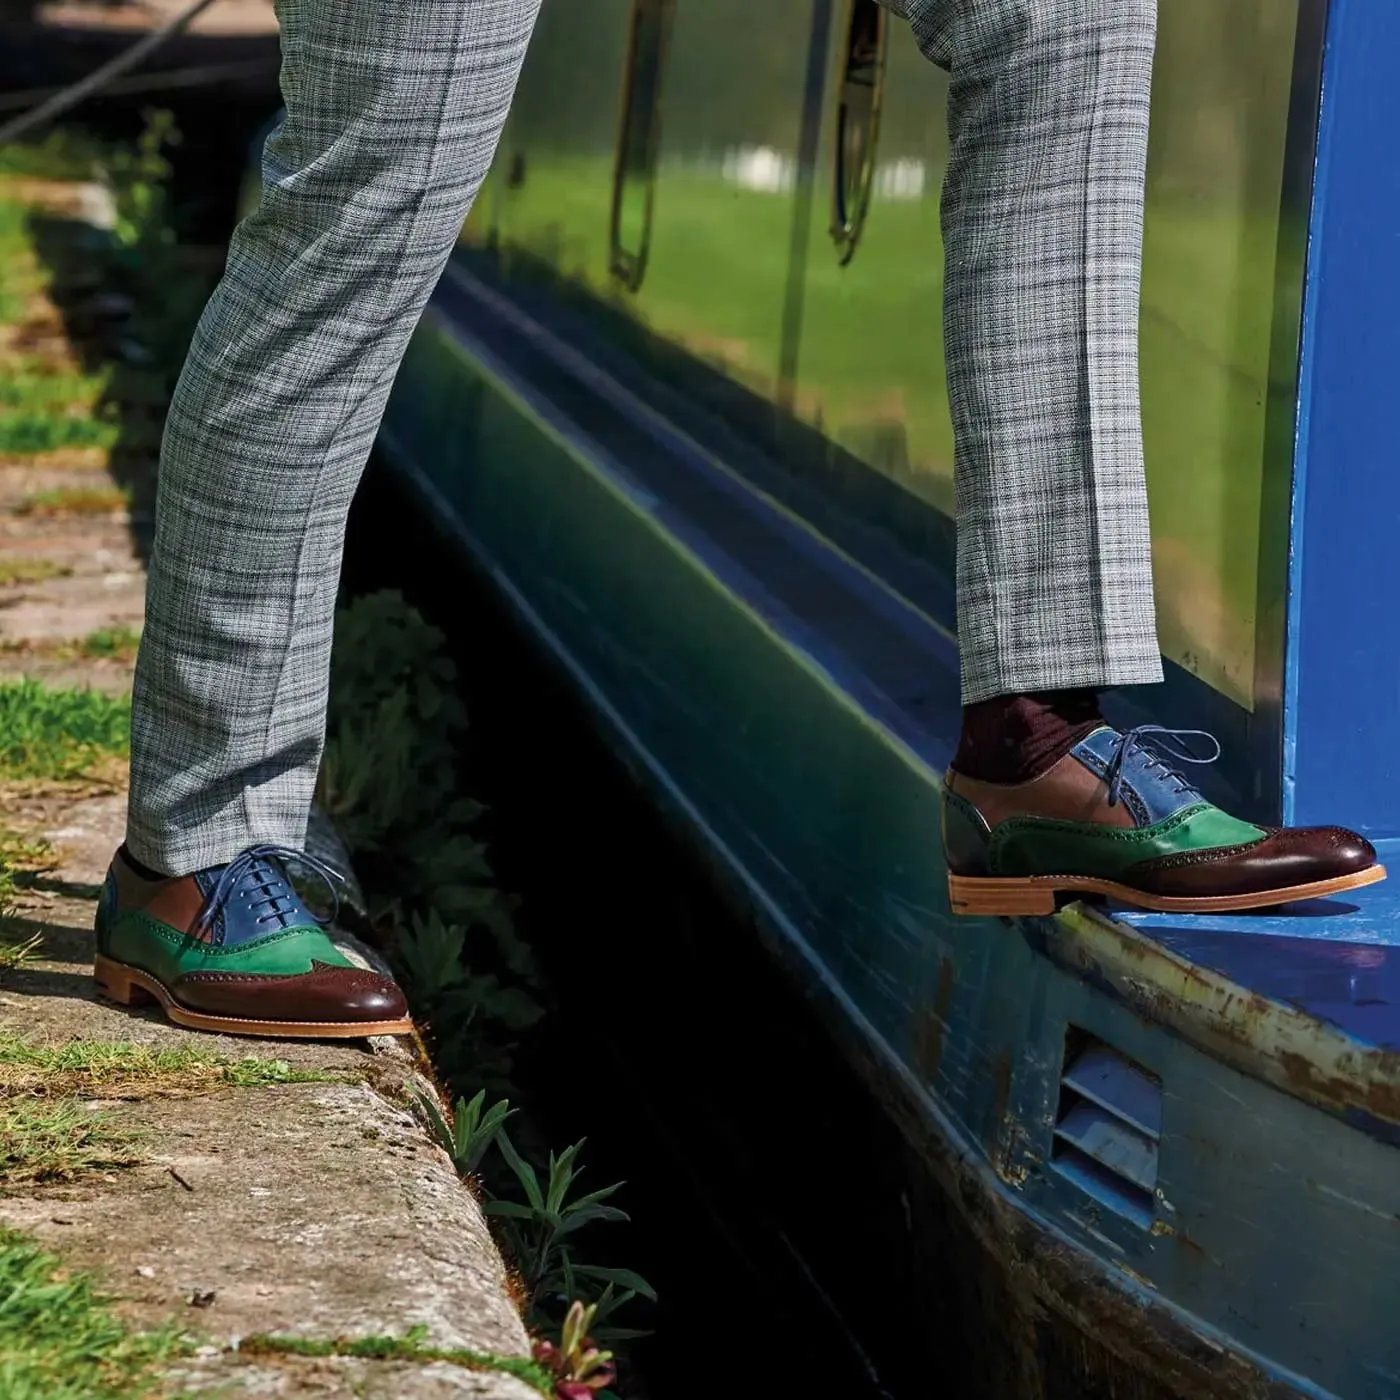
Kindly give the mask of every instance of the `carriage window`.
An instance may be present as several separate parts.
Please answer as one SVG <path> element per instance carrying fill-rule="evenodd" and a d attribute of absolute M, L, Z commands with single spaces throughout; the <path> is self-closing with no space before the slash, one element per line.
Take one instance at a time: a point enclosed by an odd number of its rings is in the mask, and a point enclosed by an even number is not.
<path fill-rule="evenodd" d="M 855 255 L 868 210 L 874 180 L 875 162 L 883 95 L 889 23 L 887 11 L 872 0 L 851 0 L 848 11 L 834 154 L 832 236 L 843 266 Z"/>
<path fill-rule="evenodd" d="M 611 216 L 611 272 L 628 290 L 638 290 L 644 278 L 650 249 L 656 170 L 660 147 L 662 85 L 676 0 L 634 0 L 624 78 L 621 125 L 616 155 Z"/>

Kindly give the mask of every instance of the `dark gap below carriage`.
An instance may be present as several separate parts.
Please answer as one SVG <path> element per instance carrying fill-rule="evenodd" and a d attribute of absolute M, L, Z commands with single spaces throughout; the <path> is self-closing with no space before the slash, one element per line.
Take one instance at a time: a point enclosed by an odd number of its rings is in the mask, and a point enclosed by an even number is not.
<path fill-rule="evenodd" d="M 884 1118 L 746 930 L 597 737 L 579 701 L 539 658 L 486 586 L 422 517 L 385 467 L 374 465 L 352 515 L 344 581 L 346 596 L 395 587 L 449 636 L 471 722 L 466 763 L 468 790 L 491 807 L 485 830 L 501 885 L 521 896 L 520 925 L 541 958 L 559 1002 L 523 1047 L 515 1074 L 557 1146 L 588 1136 L 585 1160 L 594 1186 L 625 1178 L 620 1200 L 634 1225 L 602 1227 L 608 1259 L 644 1273 L 660 1293 L 653 1338 L 632 1346 L 633 1373 L 621 1387 L 629 1397 L 796 1396 L 961 1396 L 945 1363 L 958 1348 L 955 1334 L 932 1345 L 931 1316 L 915 1321 L 917 1288 L 901 1271 L 899 1241 L 909 1239 L 901 1147 Z"/>
<path fill-rule="evenodd" d="M 1033 1396 L 1046 1400 L 1167 1400 L 1167 1392 L 1064 1324 L 1042 1315 L 1032 1335 L 1008 1335 L 1026 1309 L 1013 1303 L 1006 1269 L 991 1259 L 791 981 L 779 970 L 681 835 L 668 830 L 595 731 L 583 704 L 539 654 L 496 595 L 382 463 L 372 464 L 352 515 L 344 583 L 348 595 L 395 587 L 449 636 L 471 721 L 465 765 L 468 789 L 492 808 L 485 833 L 502 886 L 522 896 L 521 925 L 544 963 L 560 1003 L 531 1035 L 515 1074 L 558 1146 L 585 1136 L 592 1183 L 627 1179 L 621 1202 L 635 1221 L 605 1241 L 609 1260 L 643 1272 L 660 1292 L 653 1338 L 634 1346 L 627 1400 L 789 1396 L 922 1400 Z"/>

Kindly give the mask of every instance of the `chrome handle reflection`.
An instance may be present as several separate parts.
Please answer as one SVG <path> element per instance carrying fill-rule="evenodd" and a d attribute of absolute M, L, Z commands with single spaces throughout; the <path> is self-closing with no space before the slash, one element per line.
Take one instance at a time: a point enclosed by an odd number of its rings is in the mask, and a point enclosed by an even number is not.
<path fill-rule="evenodd" d="M 610 230 L 610 266 L 613 277 L 631 292 L 639 289 L 644 279 L 650 252 L 657 167 L 660 149 L 663 81 L 676 0 L 633 0 L 625 67 L 620 125 L 614 167 Z"/>
<path fill-rule="evenodd" d="M 833 148 L 833 199 L 831 236 L 836 245 L 840 264 L 847 265 L 855 255 L 867 218 L 874 181 L 879 129 L 884 100 L 890 14 L 873 0 L 850 0 L 847 11 L 840 91 Z"/>

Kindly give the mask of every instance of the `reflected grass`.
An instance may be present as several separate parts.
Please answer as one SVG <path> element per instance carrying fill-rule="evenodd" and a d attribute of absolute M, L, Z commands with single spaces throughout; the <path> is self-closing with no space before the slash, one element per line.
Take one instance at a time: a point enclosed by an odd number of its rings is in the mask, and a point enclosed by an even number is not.
<path fill-rule="evenodd" d="M 1269 385 L 1277 221 L 1272 216 L 1173 201 L 1153 190 L 1149 197 L 1142 318 L 1143 415 L 1164 647 L 1168 655 L 1243 704 L 1252 694 L 1261 490 L 1267 402 L 1289 387 Z M 792 214 L 792 195 L 741 189 L 702 169 L 663 168 L 657 187 L 653 252 L 646 282 L 636 299 L 620 297 L 607 270 L 611 170 L 604 160 L 576 159 L 532 162 L 526 184 L 500 200 L 502 231 L 509 242 L 550 263 L 610 306 L 626 309 L 649 328 L 760 395 L 774 395 L 781 358 Z M 947 404 L 942 328 L 942 249 L 935 184 L 922 200 L 877 202 L 855 261 L 840 268 L 817 208 L 808 252 L 795 409 L 807 421 L 935 508 L 951 512 L 953 444 Z"/>

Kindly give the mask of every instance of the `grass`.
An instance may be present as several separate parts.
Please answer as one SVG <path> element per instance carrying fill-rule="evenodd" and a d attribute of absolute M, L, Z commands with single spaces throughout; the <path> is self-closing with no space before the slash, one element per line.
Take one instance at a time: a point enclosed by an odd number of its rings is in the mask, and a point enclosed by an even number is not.
<path fill-rule="evenodd" d="M 114 1122 L 109 1114 L 89 1108 L 75 1098 L 47 1099 L 21 1095 L 0 1103 L 0 1192 L 22 1185 L 67 1182 L 86 1174 L 130 1166 L 141 1160 L 138 1134 Z"/>
<path fill-rule="evenodd" d="M 241 1355 L 291 1355 L 305 1357 L 346 1357 L 426 1363 L 443 1362 L 479 1372 L 497 1372 L 515 1376 L 547 1396 L 555 1394 L 553 1381 L 543 1367 L 533 1360 L 517 1357 L 508 1357 L 461 1348 L 438 1348 L 423 1344 L 426 1328 L 418 1327 L 399 1339 L 391 1336 L 339 1337 L 331 1340 L 258 1334 L 243 1338 L 237 1347 Z"/>
<path fill-rule="evenodd" d="M 1192 146 L 1159 157 L 1148 198 L 1142 321 L 1143 415 L 1165 650 L 1212 685 L 1246 704 L 1252 695 L 1261 479 L 1267 404 L 1281 388 L 1270 380 L 1278 195 L 1250 204 L 1228 181 L 1218 193 L 1198 194 L 1195 184 L 1209 178 Z M 920 201 L 876 200 L 859 253 L 848 267 L 839 267 L 822 217 L 816 218 L 807 252 L 801 340 L 795 387 L 796 414 L 927 504 L 951 510 L 953 454 L 942 338 L 942 248 L 935 167 Z M 654 239 L 646 283 L 620 310 L 762 396 L 772 396 L 782 359 L 792 220 L 791 195 L 743 189 L 696 168 L 664 166 L 657 181 Z M 618 305 L 608 266 L 609 169 L 598 160 L 533 158 L 527 183 L 500 200 L 502 239 L 552 264 L 606 305 Z M 1275 134 L 1261 131 L 1252 157 L 1264 179 Z M 938 100 L 925 63 L 903 79 Z M 932 142 L 928 155 L 936 168 L 941 153 Z M 478 220 L 493 206 L 483 199 Z"/>
<path fill-rule="evenodd" d="M 121 434 L 120 424 L 64 408 L 46 412 L 25 411 L 0 413 L 0 453 L 16 455 L 50 452 L 63 449 L 95 447 L 105 449 L 115 446 Z"/>
<path fill-rule="evenodd" d="M 45 179 L 87 180 L 96 173 L 104 148 L 96 139 L 77 129 L 59 127 L 50 129 L 42 140 L 29 140 L 0 146 L 0 175 Z"/>
<path fill-rule="evenodd" d="M 54 1046 L 36 1045 L 12 1033 L 0 1032 L 0 1097 L 76 1095 L 99 1096 L 105 1099 L 139 1099 L 153 1096 L 210 1092 L 229 1087 L 254 1088 L 296 1083 L 345 1083 L 347 1073 L 296 1069 L 285 1061 L 249 1056 L 236 1060 L 194 1047 L 161 1048 L 123 1042 L 77 1040 Z"/>
<path fill-rule="evenodd" d="M 126 624 L 113 627 L 99 628 L 80 639 L 38 639 L 24 638 L 0 641 L 0 654 L 42 657 L 57 661 L 70 661 L 79 659 L 131 661 L 135 659 L 140 644 L 140 632 Z"/>
<path fill-rule="evenodd" d="M 0 683 L 0 779 L 35 778 L 62 780 L 81 777 L 91 772 L 101 759 L 123 755 L 128 751 L 130 723 L 130 701 L 90 690 L 52 688 L 28 677 Z"/>
<path fill-rule="evenodd" d="M 106 375 L 87 375 L 60 368 L 48 368 L 30 358 L 0 379 L 0 454 L 26 455 L 72 448 L 92 447 L 109 448 L 116 444 L 121 425 L 103 416 L 101 406 L 108 386 Z"/>
<path fill-rule="evenodd" d="M 94 486 L 64 487 L 33 493 L 22 500 L 16 508 L 16 515 L 47 516 L 74 514 L 107 514 L 130 509 L 131 493 L 128 489 L 112 485 Z M 105 429 L 111 427 L 114 434 L 117 430 L 111 425 L 98 425 Z M 92 445 L 76 443 L 66 445 Z"/>
<path fill-rule="evenodd" d="M 108 375 L 76 372 L 69 363 L 48 363 L 31 355 L 21 355 L 0 364 L 0 456 L 24 456 L 75 449 L 111 449 L 123 431 L 103 406 L 108 390 Z M 0 190 L 0 326 L 22 326 L 26 320 L 46 315 L 44 296 L 50 277 L 37 254 L 30 227 L 30 209 L 24 202 Z M 90 508 L 107 510 L 124 507 L 125 501 Z M 36 512 L 46 509 L 41 497 L 33 504 Z M 0 176 L 5 172 L 4 152 L 0 150 Z"/>
<path fill-rule="evenodd" d="M 123 625 L 118 627 L 96 629 L 78 644 L 78 651 L 82 656 L 93 659 L 131 659 L 135 657 L 140 641 L 140 632 L 128 626 Z"/>
<path fill-rule="evenodd" d="M 0 324 L 13 324 L 23 313 L 29 296 L 44 281 L 27 234 L 28 214 L 27 207 L 17 201 L 0 196 Z"/>
<path fill-rule="evenodd" d="M 14 833 L 0 830 L 0 971 L 11 970 L 20 966 L 31 957 L 41 942 L 37 937 L 10 938 L 17 871 L 30 872 L 49 868 L 53 862 L 52 850 L 47 841 L 26 839 Z"/>
<path fill-rule="evenodd" d="M 0 939 L 0 974 L 17 968 L 32 960 L 42 946 L 43 938 L 39 933 L 26 938 L 17 940 L 8 940 Z M 0 911 L 0 927 L 3 927 L 6 916 Z"/>
<path fill-rule="evenodd" d="M 44 582 L 52 579 L 72 576 L 73 569 L 48 558 L 21 559 L 0 560 L 0 587 L 28 585 Z"/>
<path fill-rule="evenodd" d="M 181 1336 L 171 1327 L 152 1332 L 131 1331 L 118 1315 L 113 1300 L 100 1292 L 90 1274 L 65 1268 L 59 1259 L 30 1238 L 13 1231 L 0 1229 L 0 1394 L 7 1400 L 142 1400 L 155 1390 L 158 1367 L 182 1349 Z"/>

